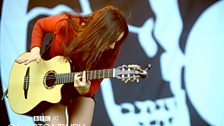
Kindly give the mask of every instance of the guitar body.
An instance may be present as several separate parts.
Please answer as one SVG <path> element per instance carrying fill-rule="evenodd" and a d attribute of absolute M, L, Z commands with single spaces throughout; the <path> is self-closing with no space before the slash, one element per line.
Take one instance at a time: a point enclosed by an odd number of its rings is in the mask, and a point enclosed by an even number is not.
<path fill-rule="evenodd" d="M 15 113 L 24 115 L 28 115 L 32 116 L 41 114 L 44 110 L 48 108 L 48 105 L 59 103 L 62 99 L 62 95 L 61 91 L 64 84 L 74 84 L 74 78 L 75 74 L 82 74 L 83 71 L 76 72 L 72 72 L 69 60 L 62 56 L 57 56 L 49 60 L 42 60 L 38 63 L 32 62 L 27 65 L 15 63 L 13 65 L 10 74 L 8 88 L 8 97 L 11 108 Z M 145 78 L 147 74 L 146 70 L 142 70 L 138 65 L 130 65 L 128 66 L 124 65 L 116 68 L 107 69 L 95 70 L 86 71 L 86 80 L 93 80 L 107 78 L 111 78 L 115 77 L 127 83 L 129 80 L 132 81 L 136 80 L 137 83 L 139 78 Z M 23 57 L 29 53 L 24 53 L 19 57 Z M 149 68 L 152 66 L 150 65 L 147 67 Z"/>
<path fill-rule="evenodd" d="M 13 111 L 18 114 L 22 114 L 29 115 L 29 114 L 34 112 L 34 110 L 39 112 L 42 107 L 35 109 L 37 110 L 33 109 L 42 103 L 52 103 L 56 103 L 60 102 L 61 98 L 61 89 L 63 85 L 64 84 L 58 84 L 51 87 L 47 86 L 46 83 L 45 79 L 46 77 L 50 78 L 52 74 L 57 73 L 67 73 L 71 72 L 71 69 L 69 61 L 65 58 L 61 56 L 57 56 L 47 61 L 43 60 L 42 59 L 39 63 L 33 62 L 27 65 L 15 63 L 13 65 L 10 74 L 8 89 L 8 95 L 9 103 Z M 27 89 L 27 93 L 25 93 L 24 88 L 24 87 L 28 87 Z M 27 55 L 27 53 L 23 53 L 20 57 Z M 30 78 L 26 78 L 26 76 L 28 77 Z M 45 104 L 44 105 L 46 108 Z"/>

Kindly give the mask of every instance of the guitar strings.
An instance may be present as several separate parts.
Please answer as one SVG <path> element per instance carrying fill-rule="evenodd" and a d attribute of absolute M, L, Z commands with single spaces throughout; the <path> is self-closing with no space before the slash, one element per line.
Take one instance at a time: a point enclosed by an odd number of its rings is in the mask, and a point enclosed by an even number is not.
<path fill-rule="evenodd" d="M 48 80 L 64 79 L 69 78 L 74 78 L 74 74 L 76 73 L 72 74 L 58 74 L 45 76 L 43 79 Z M 101 73 L 96 73 L 93 77 L 91 73 L 87 73 L 87 78 L 91 76 L 92 76 L 93 79 L 101 78 L 102 77 L 98 77 L 105 74 Z M 27 82 L 28 82 L 31 77 L 24 77 L 24 81 Z M 33 78 L 32 76 L 32 80 L 36 80 L 34 79 L 39 80 L 39 78 Z M 110 75 L 111 74 L 106 74 L 109 75 L 108 77 L 110 77 Z M 104 76 L 107 77 L 106 75 Z"/>
<path fill-rule="evenodd" d="M 110 71 L 113 69 L 104 69 L 102 70 L 95 70 L 91 72 L 92 71 L 86 71 L 87 78 L 91 78 L 88 80 L 94 79 L 98 79 L 112 77 L 113 75 L 113 71 Z M 80 73 L 82 74 L 82 72 L 78 72 L 74 73 L 68 73 L 54 74 L 52 75 L 50 74 L 46 76 L 45 75 L 43 79 L 48 80 L 62 81 L 69 80 L 73 82 L 74 81 L 73 78 L 74 80 L 74 75 Z M 126 76 L 121 77 L 122 79 L 129 78 L 134 78 L 138 77 L 138 75 L 136 76 L 135 72 L 131 72 L 133 73 L 129 73 L 129 77 L 124 77 Z M 30 77 L 25 77 L 24 80 L 25 82 L 29 82 Z M 36 79 L 40 80 L 38 79 L 40 78 L 32 78 L 32 79 L 34 82 L 35 80 Z M 92 75 L 93 74 L 95 75 Z M 131 75 L 133 76 L 130 76 Z M 69 79 L 66 79 L 67 78 Z"/>

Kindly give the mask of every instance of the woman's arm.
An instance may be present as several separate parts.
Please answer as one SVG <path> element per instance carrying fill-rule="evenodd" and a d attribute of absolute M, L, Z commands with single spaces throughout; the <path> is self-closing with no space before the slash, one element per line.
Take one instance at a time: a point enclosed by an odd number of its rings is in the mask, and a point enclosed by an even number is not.
<path fill-rule="evenodd" d="M 43 40 L 47 32 L 48 33 L 56 33 L 58 29 L 56 28 L 60 27 L 61 23 L 57 23 L 61 20 L 66 18 L 68 17 L 64 14 L 57 14 L 59 15 L 51 16 L 39 19 L 35 24 L 32 32 L 31 45 L 31 49 L 29 53 L 23 57 L 17 58 L 15 61 L 15 62 L 20 63 L 29 64 L 29 63 L 34 61 L 39 62 L 41 59 L 40 51 Z"/>
<path fill-rule="evenodd" d="M 32 32 L 31 45 L 31 49 L 36 46 L 41 48 L 42 44 L 42 42 L 47 32 L 48 33 L 55 33 L 57 32 L 59 27 L 64 24 L 61 22 L 59 23 L 60 20 L 68 18 L 66 15 L 67 14 L 59 14 L 57 15 L 51 16 L 39 19 L 35 24 Z"/>
<path fill-rule="evenodd" d="M 26 65 L 29 64 L 29 63 L 34 61 L 39 62 L 41 59 L 40 52 L 40 48 L 39 47 L 35 47 L 31 49 L 31 50 L 27 55 L 16 59 L 15 62 L 20 64 L 23 63 Z"/>

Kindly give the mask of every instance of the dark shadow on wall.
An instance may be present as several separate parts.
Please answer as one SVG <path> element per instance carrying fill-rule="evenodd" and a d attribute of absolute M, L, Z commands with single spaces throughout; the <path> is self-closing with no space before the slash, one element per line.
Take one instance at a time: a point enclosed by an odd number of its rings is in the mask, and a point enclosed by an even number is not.
<path fill-rule="evenodd" d="M 4 100 L 0 100 L 0 122 L 1 126 L 8 126 L 9 124 L 8 113 L 7 115 L 6 106 Z M 1 98 L 3 94 L 2 85 L 2 80 L 0 75 L 0 85 L 1 83 L 0 88 L 0 98 Z M 1 22 L 2 11 L 2 7 L 3 1 L 0 1 L 0 20 Z"/>
<path fill-rule="evenodd" d="M 7 115 L 6 106 L 4 100 L 0 100 L 0 114 L 1 112 L 0 117 L 0 122 L 1 126 L 8 126 L 9 124 L 8 113 Z M 2 86 L 2 81 L 0 76 L 1 87 L 0 85 L 0 95 L 2 98 L 3 93 Z"/>

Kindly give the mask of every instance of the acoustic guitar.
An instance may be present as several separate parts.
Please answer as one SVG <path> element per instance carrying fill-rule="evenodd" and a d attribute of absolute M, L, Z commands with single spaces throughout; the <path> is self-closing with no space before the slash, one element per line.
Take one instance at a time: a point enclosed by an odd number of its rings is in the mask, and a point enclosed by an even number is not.
<path fill-rule="evenodd" d="M 70 63 L 68 59 L 62 56 L 57 56 L 49 60 L 42 60 L 38 63 L 32 62 L 27 65 L 15 63 L 13 65 L 10 74 L 8 89 L 8 95 L 9 103 L 13 111 L 18 114 L 28 115 L 32 115 L 37 112 L 33 111 L 40 111 L 41 107 L 35 108 L 42 102 L 54 104 L 55 103 L 59 103 L 61 99 L 61 89 L 63 85 L 68 84 L 74 84 L 74 75 L 83 71 L 76 72 L 72 72 Z M 86 76 L 87 80 L 101 79 L 106 78 L 117 78 L 122 80 L 126 82 L 130 80 L 135 81 L 133 80 L 139 81 L 139 78 L 145 78 L 147 74 L 146 70 L 142 70 L 138 65 L 124 65 L 116 68 L 86 71 Z M 20 57 L 27 55 L 27 53 L 23 53 Z M 151 67 L 149 64 L 147 69 Z"/>

